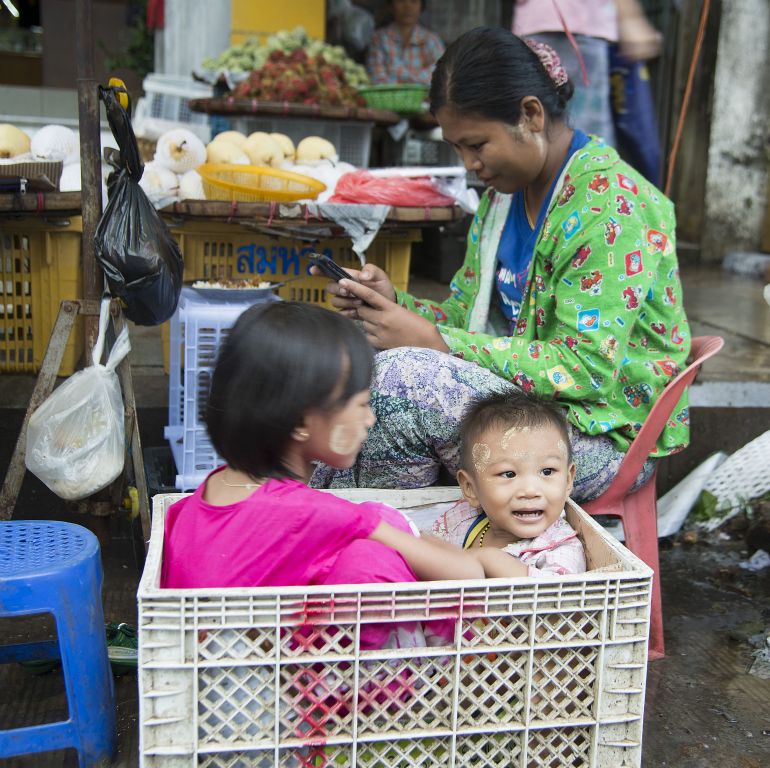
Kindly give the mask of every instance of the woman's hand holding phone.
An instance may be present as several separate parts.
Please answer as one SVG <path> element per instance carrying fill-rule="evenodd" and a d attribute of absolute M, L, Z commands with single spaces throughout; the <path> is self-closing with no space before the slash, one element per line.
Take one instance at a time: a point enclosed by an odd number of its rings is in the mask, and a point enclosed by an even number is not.
<path fill-rule="evenodd" d="M 436 326 L 427 319 L 411 311 L 392 300 L 386 298 L 362 282 L 341 280 L 339 286 L 358 299 L 360 303 L 355 311 L 369 342 L 375 349 L 383 350 L 409 346 L 433 349 L 447 353 L 448 348 Z"/>
<path fill-rule="evenodd" d="M 386 272 L 375 265 L 367 264 L 360 270 L 345 267 L 353 280 L 370 289 L 389 301 L 395 302 L 396 297 L 394 288 Z M 332 296 L 332 305 L 346 315 L 354 319 L 358 317 L 357 310 L 362 305 L 362 301 L 352 292 L 341 285 L 336 281 L 330 281 L 326 287 L 326 292 Z M 323 276 L 324 272 L 317 266 L 312 266 L 310 272 L 315 275 Z"/>
<path fill-rule="evenodd" d="M 367 264 L 360 270 L 345 268 L 352 278 L 328 283 L 325 290 L 332 296 L 332 305 L 350 318 L 362 321 L 362 327 L 370 343 L 374 348 L 382 350 L 403 346 L 414 346 L 449 351 L 436 326 L 424 318 L 397 304 L 395 290 L 386 272 L 375 265 Z M 313 266 L 310 273 L 318 275 L 325 274 L 318 266 Z"/>

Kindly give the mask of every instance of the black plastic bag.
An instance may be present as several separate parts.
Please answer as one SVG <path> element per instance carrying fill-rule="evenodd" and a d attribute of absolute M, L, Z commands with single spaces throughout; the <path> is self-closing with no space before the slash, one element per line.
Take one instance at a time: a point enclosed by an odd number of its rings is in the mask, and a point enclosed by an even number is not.
<path fill-rule="evenodd" d="M 144 169 L 128 114 L 119 102 L 117 93 L 111 88 L 99 87 L 99 95 L 105 105 L 109 124 L 120 149 L 119 160 L 111 161 L 116 169 L 108 180 L 108 203 L 97 227 L 95 238 L 96 257 L 104 270 L 111 294 L 121 300 L 125 315 L 137 325 L 151 326 L 159 324 L 170 318 L 176 310 L 183 281 L 183 260 L 178 246 L 139 184 Z"/>

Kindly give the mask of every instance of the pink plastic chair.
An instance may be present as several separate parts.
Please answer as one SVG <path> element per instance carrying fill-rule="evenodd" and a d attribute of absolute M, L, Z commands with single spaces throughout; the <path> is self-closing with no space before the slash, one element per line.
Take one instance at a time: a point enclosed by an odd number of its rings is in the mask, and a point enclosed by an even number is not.
<path fill-rule="evenodd" d="M 582 508 L 591 515 L 620 517 L 625 537 L 625 545 L 654 570 L 649 645 L 649 658 L 653 660 L 665 656 L 660 585 L 657 527 L 656 469 L 649 481 L 633 493 L 630 490 L 649 455 L 654 449 L 657 440 L 686 386 L 691 384 L 703 362 L 717 353 L 724 346 L 724 339 L 718 336 L 693 337 L 689 366 L 669 383 L 654 405 L 640 431 L 627 452 L 611 485 L 600 497 L 582 504 Z"/>

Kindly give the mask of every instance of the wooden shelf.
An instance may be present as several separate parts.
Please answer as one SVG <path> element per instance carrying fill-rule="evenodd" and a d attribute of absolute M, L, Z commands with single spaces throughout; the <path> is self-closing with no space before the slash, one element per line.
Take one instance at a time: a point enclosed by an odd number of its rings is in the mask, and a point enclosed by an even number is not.
<path fill-rule="evenodd" d="M 159 212 L 165 215 L 187 219 L 204 219 L 236 222 L 241 223 L 251 222 L 264 224 L 268 226 L 285 224 L 295 227 L 316 227 L 322 224 L 334 224 L 331 220 L 318 217 L 310 212 L 307 205 L 300 203 L 282 203 L 185 200 L 165 207 Z M 404 224 L 417 225 L 438 225 L 460 219 L 467 215 L 459 206 L 425 208 L 411 207 L 392 207 L 382 227 L 391 228 Z"/>
<path fill-rule="evenodd" d="M 81 192 L 29 192 L 24 194 L 0 194 L 0 216 L 8 215 L 31 214 L 43 215 L 49 213 L 54 213 L 62 215 L 81 215 Z"/>
<path fill-rule="evenodd" d="M 394 125 L 402 119 L 396 112 L 360 107 L 310 105 L 281 102 L 266 101 L 255 98 L 238 98 L 230 96 L 195 99 L 188 101 L 191 110 L 211 114 L 231 116 L 243 116 L 266 115 L 305 118 L 313 118 L 365 122 L 372 122 L 379 125 Z"/>
<path fill-rule="evenodd" d="M 163 215 L 181 218 L 219 220 L 223 221 L 286 224 L 311 227 L 330 222 L 310 213 L 306 204 L 300 203 L 254 202 L 256 203 L 200 200 L 186 200 L 168 205 L 159 211 Z M 0 216 L 41 215 L 49 214 L 66 215 L 81 215 L 81 192 L 52 192 L 48 193 L 0 194 Z M 413 207 L 391 207 L 384 226 L 389 227 L 405 224 L 429 225 L 446 223 L 460 219 L 467 215 L 457 206 L 427 208 Z"/>

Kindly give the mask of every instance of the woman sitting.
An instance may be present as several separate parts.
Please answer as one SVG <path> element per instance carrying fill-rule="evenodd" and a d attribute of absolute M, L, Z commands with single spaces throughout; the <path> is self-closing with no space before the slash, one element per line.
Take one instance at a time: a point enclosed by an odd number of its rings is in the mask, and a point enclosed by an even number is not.
<path fill-rule="evenodd" d="M 570 128 L 566 113 L 572 86 L 554 51 L 542 45 L 531 46 L 502 28 L 479 28 L 464 34 L 450 45 L 435 67 L 430 90 L 430 109 L 466 167 L 488 186 L 469 230 L 465 262 L 450 284 L 450 297 L 440 304 L 396 290 L 385 272 L 372 264 L 352 273 L 355 279 L 327 285 L 335 306 L 360 321 L 371 343 L 378 349 L 371 401 L 377 420 L 353 468 L 338 472 L 319 466 L 311 482 L 317 486 L 419 487 L 435 484 L 442 464 L 453 477 L 458 468 L 458 423 L 472 398 L 516 387 L 559 403 L 566 411 L 577 471 L 572 495 L 577 502 L 595 498 L 606 489 L 659 394 L 684 366 L 690 349 L 690 331 L 684 310 L 675 245 L 675 217 L 672 203 L 600 139 Z M 686 394 L 674 410 L 636 486 L 650 478 L 654 459 L 684 449 L 689 439 Z"/>

